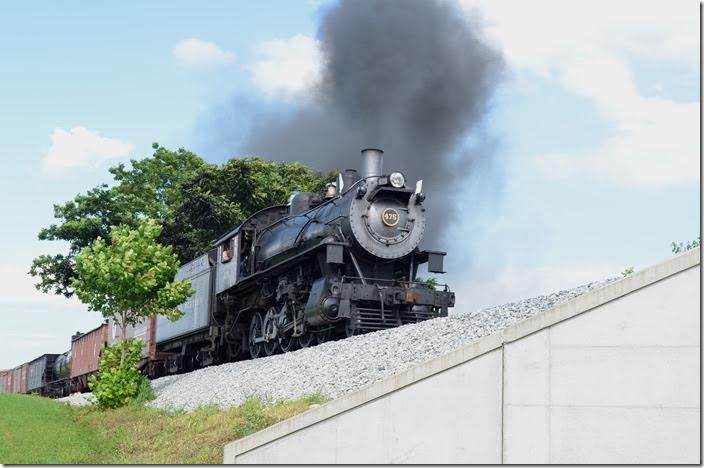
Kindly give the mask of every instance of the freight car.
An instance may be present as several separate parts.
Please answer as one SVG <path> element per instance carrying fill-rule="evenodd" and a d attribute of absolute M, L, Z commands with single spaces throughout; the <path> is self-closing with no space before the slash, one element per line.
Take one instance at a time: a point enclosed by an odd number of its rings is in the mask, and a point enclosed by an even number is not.
<path fill-rule="evenodd" d="M 13 393 L 27 393 L 27 375 L 28 363 L 24 363 L 16 367 L 13 371 Z"/>
<path fill-rule="evenodd" d="M 96 372 L 98 368 L 102 348 L 108 341 L 108 325 L 104 323 L 98 327 L 84 334 L 77 334 L 72 337 L 71 349 L 70 376 L 70 390 L 72 393 L 77 391 L 83 392 L 88 390 L 88 377 Z"/>
<path fill-rule="evenodd" d="M 107 344 L 108 326 L 106 322 L 86 333 L 77 333 L 71 337 L 71 349 L 61 354 L 44 354 L 7 372 L 5 376 L 0 372 L 0 392 L 3 384 L 6 391 L 21 394 L 30 393 L 53 397 L 63 397 L 75 392 L 84 392 L 88 390 L 88 377 L 97 371 L 102 348 Z"/>
<path fill-rule="evenodd" d="M 8 370 L 0 370 L 0 393 L 4 393 L 9 391 L 9 390 L 10 382 L 9 384 L 10 376 L 10 371 Z"/>
<path fill-rule="evenodd" d="M 29 362 L 27 365 L 28 372 L 27 377 L 27 393 L 34 393 L 42 395 L 47 395 L 47 384 L 56 380 L 54 373 L 54 364 L 59 354 L 45 354 Z"/>
<path fill-rule="evenodd" d="M 330 339 L 417 322 L 445 315 L 454 304 L 454 294 L 445 284 L 433 289 L 415 280 L 419 265 L 427 263 L 430 273 L 443 273 L 444 252 L 422 251 L 418 248 L 425 230 L 425 212 L 422 180 L 410 187 L 401 172 L 383 173 L 383 150 L 362 150 L 362 175 L 350 168 L 328 184 L 324 193 L 294 192 L 288 204 L 264 208 L 218 240 L 210 251 L 185 265 L 178 271 L 177 278 L 191 280 L 195 293 L 181 308 L 185 315 L 174 323 L 160 316 L 150 322 L 149 346 L 152 363 L 149 374 L 175 373 L 209 365 L 249 357 L 254 358 L 320 343 Z"/>

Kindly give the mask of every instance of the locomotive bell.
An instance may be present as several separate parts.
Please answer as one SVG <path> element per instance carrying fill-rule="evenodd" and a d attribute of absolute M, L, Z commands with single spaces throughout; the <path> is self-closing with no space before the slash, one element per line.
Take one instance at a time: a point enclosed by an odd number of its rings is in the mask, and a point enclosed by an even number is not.
<path fill-rule="evenodd" d="M 383 165 L 383 150 L 372 148 L 361 150 L 363 170 L 362 178 L 373 177 L 377 177 L 382 175 Z"/>

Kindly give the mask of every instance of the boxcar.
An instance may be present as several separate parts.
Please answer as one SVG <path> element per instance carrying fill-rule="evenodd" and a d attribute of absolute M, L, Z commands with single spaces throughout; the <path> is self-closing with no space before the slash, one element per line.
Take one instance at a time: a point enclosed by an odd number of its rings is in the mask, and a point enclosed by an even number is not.
<path fill-rule="evenodd" d="M 8 393 L 12 393 L 13 391 L 14 372 L 13 369 L 8 369 L 7 374 L 4 391 Z"/>
<path fill-rule="evenodd" d="M 45 354 L 28 363 L 27 392 L 30 393 L 38 393 L 42 395 L 46 395 L 46 388 L 47 384 L 55 380 L 54 371 L 54 364 L 58 354 Z"/>
<path fill-rule="evenodd" d="M 11 371 L 5 370 L 0 370 L 0 393 L 8 392 L 7 391 L 7 384 L 9 377 L 9 372 Z"/>
<path fill-rule="evenodd" d="M 84 334 L 79 335 L 72 337 L 71 354 L 71 370 L 70 375 L 72 383 L 72 391 L 78 391 L 82 392 L 88 389 L 87 384 L 88 376 L 97 371 L 102 348 L 107 342 L 108 324 L 101 324 L 100 326 Z"/>
<path fill-rule="evenodd" d="M 28 392 L 27 390 L 28 364 L 24 363 L 13 370 L 13 393 L 23 394 Z"/>

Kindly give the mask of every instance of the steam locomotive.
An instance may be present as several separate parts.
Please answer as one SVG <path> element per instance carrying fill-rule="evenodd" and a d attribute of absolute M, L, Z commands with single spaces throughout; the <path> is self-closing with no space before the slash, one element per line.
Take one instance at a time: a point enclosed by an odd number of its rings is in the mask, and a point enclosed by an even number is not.
<path fill-rule="evenodd" d="M 420 265 L 427 263 L 430 273 L 443 273 L 444 252 L 421 251 L 419 247 L 425 228 L 425 211 L 421 180 L 411 189 L 401 172 L 382 174 L 383 151 L 375 149 L 362 150 L 363 174 L 349 168 L 326 186 L 324 193 L 299 192 L 292 195 L 288 204 L 263 209 L 215 242 L 213 249 L 180 268 L 175 278 L 190 280 L 196 293 L 179 307 L 185 315 L 174 323 L 160 316 L 127 328 L 127 335 L 146 341 L 142 364 L 144 372 L 152 377 L 249 357 L 256 358 L 324 342 L 331 339 L 418 322 L 447 314 L 456 299 L 447 285 L 431 285 L 414 280 Z M 10 370 L 0 370 L 0 392 L 35 393 L 50 396 L 62 396 L 87 389 L 88 377 L 97 371 L 102 347 L 120 340 L 121 327 L 110 321 L 85 334 L 78 333 L 71 338 L 71 349 L 63 354 L 46 354 Z"/>
<path fill-rule="evenodd" d="M 341 337 L 418 322 L 445 315 L 454 304 L 454 294 L 446 285 L 438 287 L 414 281 L 420 265 L 426 263 L 430 273 L 443 273 L 444 252 L 422 251 L 418 248 L 425 229 L 424 195 L 421 181 L 409 188 L 402 172 L 382 173 L 383 151 L 376 149 L 362 150 L 363 173 L 348 169 L 327 185 L 324 193 L 297 192 L 292 195 L 287 205 L 272 206 L 255 213 L 239 226 L 216 241 L 213 249 L 182 267 L 177 274 L 177 279 L 190 279 L 196 292 L 180 309 L 186 314 L 175 323 L 158 316 L 150 329 L 152 344 L 150 374 L 182 372 L 216 363 L 275 354 Z"/>

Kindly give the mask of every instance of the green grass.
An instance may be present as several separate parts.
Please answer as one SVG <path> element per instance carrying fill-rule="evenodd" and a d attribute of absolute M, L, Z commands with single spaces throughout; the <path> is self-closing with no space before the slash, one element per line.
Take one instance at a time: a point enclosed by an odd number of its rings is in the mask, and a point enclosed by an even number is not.
<path fill-rule="evenodd" d="M 265 402 L 251 398 L 240 406 L 222 411 L 215 407 L 205 407 L 189 413 L 164 411 L 145 407 L 138 402 L 116 410 L 103 410 L 92 407 L 74 408 L 45 398 L 7 394 L 0 395 L 0 463 L 9 464 L 30 463 L 34 464 L 89 463 L 170 464 L 189 463 L 208 464 L 221 463 L 223 445 L 307 410 L 313 404 L 325 402 L 325 398 L 319 394 L 288 402 Z"/>
<path fill-rule="evenodd" d="M 0 464 L 33 464 L 54 463 L 59 464 L 82 463 L 90 463 L 97 458 L 102 459 L 111 448 L 109 442 L 102 440 L 86 426 L 73 423 L 73 410 L 65 405 L 40 397 L 1 393 L 0 398 Z"/>

